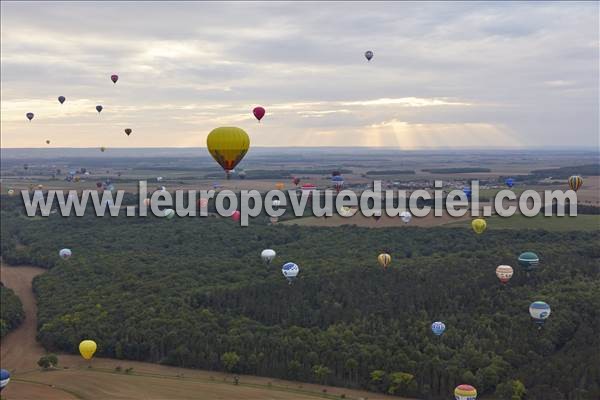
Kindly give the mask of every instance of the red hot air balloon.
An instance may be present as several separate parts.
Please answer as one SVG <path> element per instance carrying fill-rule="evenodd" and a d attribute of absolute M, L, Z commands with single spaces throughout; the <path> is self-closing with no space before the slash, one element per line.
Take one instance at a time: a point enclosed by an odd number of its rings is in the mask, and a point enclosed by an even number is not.
<path fill-rule="evenodd" d="M 233 221 L 237 222 L 240 221 L 241 215 L 241 214 L 238 210 L 234 211 L 231 217 L 233 220 Z"/>
<path fill-rule="evenodd" d="M 112 75 L 111 76 L 111 81 L 115 84 L 116 84 L 119 78 L 118 75 L 114 74 Z"/>
<path fill-rule="evenodd" d="M 265 110 L 263 107 L 258 106 L 253 109 L 253 113 L 257 120 L 260 122 L 261 120 L 264 116 L 266 111 Z"/>

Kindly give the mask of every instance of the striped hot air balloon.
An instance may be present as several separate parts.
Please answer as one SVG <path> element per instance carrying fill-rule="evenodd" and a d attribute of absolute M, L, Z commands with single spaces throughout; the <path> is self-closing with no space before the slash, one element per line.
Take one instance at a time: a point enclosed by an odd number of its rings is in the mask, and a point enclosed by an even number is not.
<path fill-rule="evenodd" d="M 392 259 L 390 255 L 386 253 L 382 253 L 377 257 L 378 263 L 382 266 L 385 271 L 391 262 L 393 260 Z"/>
<path fill-rule="evenodd" d="M 568 180 L 568 183 L 571 190 L 576 191 L 581 187 L 583 183 L 583 179 L 579 176 L 573 175 L 575 176 L 571 176 Z"/>
<path fill-rule="evenodd" d="M 513 275 L 513 269 L 511 266 L 505 265 L 501 265 L 496 268 L 496 275 L 502 284 L 506 284 L 511 278 Z"/>
<path fill-rule="evenodd" d="M 477 391 L 473 386 L 465 384 L 460 384 L 462 385 L 457 386 L 454 391 L 455 400 L 475 400 L 477 397 Z"/>
<path fill-rule="evenodd" d="M 537 268 L 539 264 L 539 258 L 536 253 L 530 252 L 525 252 L 520 255 L 519 254 L 518 261 L 519 265 L 527 272 L 529 272 Z"/>

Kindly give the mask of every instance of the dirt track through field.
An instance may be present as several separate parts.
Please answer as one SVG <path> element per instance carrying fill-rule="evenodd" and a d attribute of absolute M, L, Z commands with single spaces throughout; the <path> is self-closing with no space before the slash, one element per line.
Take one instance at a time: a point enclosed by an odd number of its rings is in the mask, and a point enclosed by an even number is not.
<path fill-rule="evenodd" d="M 26 318 L 22 325 L 1 340 L 1 365 L 12 373 L 11 381 L 2 394 L 5 400 L 70 400 L 74 399 L 105 400 L 119 399 L 136 400 L 216 399 L 231 400 L 280 400 L 326 398 L 340 398 L 343 393 L 349 399 L 400 399 L 395 397 L 355 390 L 251 376 L 240 376 L 240 385 L 233 385 L 231 375 L 217 372 L 186 369 L 148 363 L 101 358 L 96 358 L 91 362 L 92 368 L 79 356 L 59 354 L 59 368 L 51 371 L 41 371 L 37 365 L 37 360 L 46 351 L 36 342 L 37 308 L 31 284 L 33 278 L 46 270 L 39 268 L 22 266 L 14 267 L 1 264 L 1 277 L 4 285 L 14 290 L 23 303 Z M 116 366 L 133 369 L 131 373 L 116 372 Z"/>

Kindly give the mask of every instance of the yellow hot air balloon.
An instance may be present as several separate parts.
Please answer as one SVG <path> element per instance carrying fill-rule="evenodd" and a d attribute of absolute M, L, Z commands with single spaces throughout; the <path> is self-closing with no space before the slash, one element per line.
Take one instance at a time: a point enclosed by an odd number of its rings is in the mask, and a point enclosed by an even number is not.
<path fill-rule="evenodd" d="M 385 270 L 391 262 L 391 257 L 390 255 L 386 253 L 383 253 L 378 256 L 378 262 L 384 269 Z"/>
<path fill-rule="evenodd" d="M 83 340 L 79 345 L 79 350 L 81 354 L 82 357 L 87 360 L 91 360 L 97 348 L 97 347 L 96 343 L 92 340 Z"/>
<path fill-rule="evenodd" d="M 486 229 L 487 228 L 487 224 L 485 220 L 481 218 L 477 218 L 472 221 L 471 225 L 475 233 L 479 234 L 483 233 Z"/>
<path fill-rule="evenodd" d="M 211 131 L 207 138 L 207 148 L 211 155 L 225 171 L 229 180 L 230 173 L 246 154 L 250 145 L 250 139 L 247 133 L 242 129 L 235 127 L 219 127 Z"/>

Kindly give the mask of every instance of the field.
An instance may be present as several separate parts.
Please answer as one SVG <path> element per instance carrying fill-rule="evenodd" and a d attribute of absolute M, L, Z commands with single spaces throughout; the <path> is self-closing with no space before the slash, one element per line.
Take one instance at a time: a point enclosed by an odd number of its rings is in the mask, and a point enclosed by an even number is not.
<path fill-rule="evenodd" d="M 24 266 L 14 267 L 1 265 L 2 282 L 16 292 L 23 303 L 27 318 L 17 330 L 10 333 L 2 341 L 2 365 L 10 367 L 12 377 L 10 385 L 3 392 L 3 398 L 10 400 L 21 400 L 42 399 L 46 400 L 97 399 L 159 400 L 174 399 L 281 399 L 339 398 L 343 394 L 349 399 L 389 399 L 400 398 L 353 390 L 250 376 L 240 376 L 239 386 L 234 385 L 232 375 L 228 374 L 163 366 L 155 364 L 102 358 L 95 358 L 90 364 L 78 356 L 59 354 L 59 369 L 43 372 L 37 365 L 37 359 L 46 352 L 35 340 L 37 319 L 35 299 L 31 290 L 31 280 L 36 276 L 45 272 L 42 268 Z M 132 373 L 115 372 L 117 365 L 124 369 L 133 368 Z"/>

